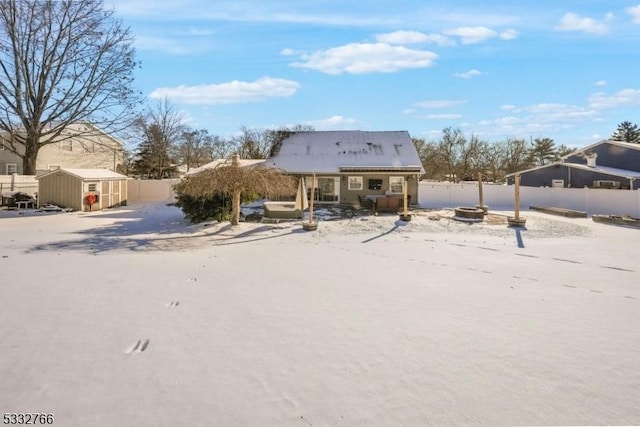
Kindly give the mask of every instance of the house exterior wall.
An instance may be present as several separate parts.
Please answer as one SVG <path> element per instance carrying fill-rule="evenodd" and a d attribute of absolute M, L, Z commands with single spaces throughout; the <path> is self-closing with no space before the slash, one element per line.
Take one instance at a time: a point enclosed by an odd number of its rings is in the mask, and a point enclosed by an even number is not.
<path fill-rule="evenodd" d="M 89 124 L 78 123 L 69 125 L 59 140 L 45 145 L 40 148 L 36 161 L 36 174 L 41 174 L 54 169 L 61 168 L 107 169 L 117 171 L 124 162 L 124 147 L 120 141 Z M 23 174 L 22 158 L 6 148 L 7 143 L 2 144 L 2 139 L 0 136 L 0 175 L 7 174 L 7 164 L 16 164 L 18 174 Z M 19 150 L 25 146 L 17 146 Z"/>
<path fill-rule="evenodd" d="M 109 141 L 102 138 L 102 140 L 91 141 L 76 139 L 71 139 L 50 144 L 43 146 L 39 152 L 36 164 L 37 173 L 42 173 L 57 168 L 62 167 L 90 169 L 107 169 L 116 171 L 119 165 L 123 165 L 123 153 L 121 145 L 117 142 L 113 140 Z"/>
<path fill-rule="evenodd" d="M 358 196 L 377 195 L 384 195 L 390 188 L 391 177 L 408 177 L 408 182 L 407 192 L 411 197 L 411 203 L 415 205 L 418 201 L 418 182 L 417 175 L 413 174 L 407 175 L 376 173 L 370 173 L 350 172 L 341 174 L 340 185 L 340 204 L 355 204 L 359 203 Z M 349 177 L 362 177 L 362 190 L 349 190 Z M 371 180 L 382 180 L 381 185 L 379 189 L 368 188 Z M 401 190 L 397 195 L 402 195 Z"/>
<path fill-rule="evenodd" d="M 0 138 L 0 175 L 7 175 L 11 174 L 14 164 L 16 169 L 16 173 L 20 176 L 23 172 L 22 158 L 14 153 L 8 150 L 3 144 L 2 140 Z"/>
<path fill-rule="evenodd" d="M 39 179 L 38 202 L 39 206 L 49 203 L 63 207 L 67 207 L 76 210 L 83 210 L 83 183 L 82 179 L 62 172 L 57 172 Z"/>
<path fill-rule="evenodd" d="M 622 189 L 628 189 L 630 185 L 630 181 L 622 177 L 609 175 L 604 173 L 575 168 L 571 168 L 565 164 L 554 164 L 547 167 L 523 172 L 520 175 L 521 179 L 520 183 L 522 186 L 537 187 L 551 187 L 554 179 L 564 180 L 564 186 L 568 188 L 573 188 L 592 187 L 595 180 L 604 180 L 619 181 Z M 512 176 L 507 179 L 508 184 L 514 184 L 514 177 Z M 639 185 L 634 184 L 634 190 Z"/>
<path fill-rule="evenodd" d="M 640 171 L 640 149 L 635 149 L 610 143 L 605 142 L 589 150 L 591 152 L 597 154 L 596 164 L 599 165 L 635 171 Z M 584 156 L 577 154 L 567 157 L 566 162 L 586 165 L 587 162 Z"/>

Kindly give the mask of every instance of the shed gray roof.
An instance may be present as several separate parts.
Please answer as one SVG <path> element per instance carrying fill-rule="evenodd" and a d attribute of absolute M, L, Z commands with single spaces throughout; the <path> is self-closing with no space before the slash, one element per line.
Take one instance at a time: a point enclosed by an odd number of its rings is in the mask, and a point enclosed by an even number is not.
<path fill-rule="evenodd" d="M 107 180 L 121 179 L 125 179 L 128 177 L 110 170 L 104 169 L 88 169 L 66 168 L 61 168 L 59 169 L 53 170 L 43 174 L 36 177 L 36 179 L 40 179 L 53 174 L 62 172 L 82 179 Z"/>
<path fill-rule="evenodd" d="M 289 173 L 326 173 L 375 171 L 398 172 L 407 171 L 420 173 L 424 172 L 420 159 L 408 132 L 404 131 L 314 131 L 310 132 L 299 132 L 282 141 L 279 152 L 265 161 L 265 166 L 277 167 Z"/>

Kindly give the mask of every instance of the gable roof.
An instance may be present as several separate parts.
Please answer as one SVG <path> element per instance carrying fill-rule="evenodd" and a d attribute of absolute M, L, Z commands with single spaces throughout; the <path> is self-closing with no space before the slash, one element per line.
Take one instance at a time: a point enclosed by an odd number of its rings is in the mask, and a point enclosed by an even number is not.
<path fill-rule="evenodd" d="M 282 141 L 279 151 L 265 162 L 265 166 L 274 167 L 281 169 L 289 173 L 327 173 L 350 172 L 382 171 L 391 172 L 424 172 L 419 156 L 407 131 L 312 131 L 296 133 Z"/>
<path fill-rule="evenodd" d="M 604 166 L 590 166 L 582 164 L 567 162 L 556 162 L 548 164 L 505 175 L 505 178 L 511 177 L 516 175 L 558 166 L 562 166 L 604 174 L 625 178 L 640 179 L 640 171 L 635 171 Z"/>
<path fill-rule="evenodd" d="M 36 179 L 40 179 L 47 176 L 57 173 L 62 172 L 83 179 L 107 180 L 112 179 L 125 179 L 128 177 L 126 176 L 107 169 L 87 169 L 65 168 L 60 168 L 45 173 L 36 177 Z"/>
<path fill-rule="evenodd" d="M 623 141 L 609 140 L 602 140 L 589 145 L 585 147 L 580 148 L 562 157 L 562 159 L 566 159 L 576 155 L 579 155 L 586 152 L 591 150 L 601 145 L 608 144 L 640 151 L 640 144 L 624 142 Z"/>
<path fill-rule="evenodd" d="M 220 167 L 228 166 L 232 165 L 232 159 L 217 159 L 197 168 L 191 169 L 185 175 L 190 175 L 198 173 L 204 170 L 213 169 Z M 239 166 L 242 167 L 251 166 L 255 166 L 265 162 L 265 159 L 239 159 Z"/>

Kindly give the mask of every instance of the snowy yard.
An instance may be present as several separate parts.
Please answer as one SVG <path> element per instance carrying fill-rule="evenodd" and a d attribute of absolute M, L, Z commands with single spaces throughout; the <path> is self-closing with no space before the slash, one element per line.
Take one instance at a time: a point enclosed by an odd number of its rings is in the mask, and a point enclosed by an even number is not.
<path fill-rule="evenodd" d="M 289 426 L 597 425 L 640 425 L 640 231 L 526 211 L 527 230 L 521 232 L 522 248 L 517 245 L 516 232 L 498 220 L 509 212 L 494 212 L 496 222 L 470 225 L 450 220 L 451 211 L 417 212 L 410 224 L 397 222 L 397 215 L 321 221 L 317 233 L 303 232 L 299 222 L 196 225 L 187 224 L 178 208 L 157 204 L 140 204 L 97 213 L 0 212 L 0 412 L 51 412 L 59 426 Z"/>

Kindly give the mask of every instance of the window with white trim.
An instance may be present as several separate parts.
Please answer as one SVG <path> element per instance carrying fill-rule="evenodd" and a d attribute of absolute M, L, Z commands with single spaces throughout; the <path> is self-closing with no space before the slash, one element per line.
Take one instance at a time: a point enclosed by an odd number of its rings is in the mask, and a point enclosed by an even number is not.
<path fill-rule="evenodd" d="M 363 177 L 361 176 L 349 176 L 348 179 L 348 190 L 362 190 L 363 188 Z"/>
<path fill-rule="evenodd" d="M 18 174 L 17 173 L 17 164 L 15 163 L 7 163 L 6 166 L 6 175 Z"/>
<path fill-rule="evenodd" d="M 404 177 L 400 176 L 393 176 L 389 177 L 389 189 L 391 192 L 398 193 L 402 193 L 403 191 L 403 183 Z"/>
<path fill-rule="evenodd" d="M 89 183 L 88 186 L 88 191 L 93 191 L 94 193 L 97 189 L 97 184 L 95 183 Z"/>

